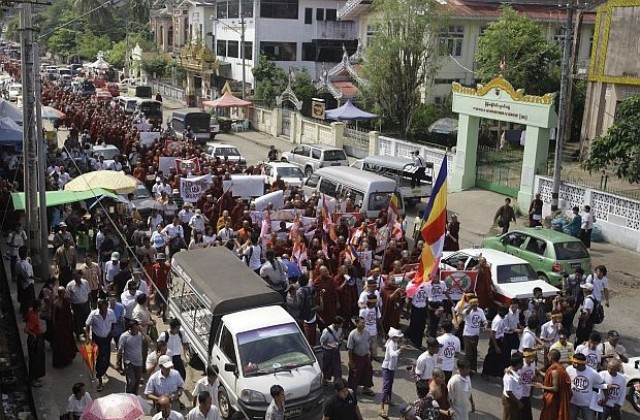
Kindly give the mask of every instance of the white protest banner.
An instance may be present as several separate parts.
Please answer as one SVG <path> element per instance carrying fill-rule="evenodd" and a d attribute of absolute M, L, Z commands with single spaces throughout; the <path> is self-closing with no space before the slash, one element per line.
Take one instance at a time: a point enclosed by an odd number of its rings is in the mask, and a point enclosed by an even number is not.
<path fill-rule="evenodd" d="M 372 253 L 372 251 L 360 251 L 359 253 L 358 251 L 358 256 L 359 260 L 367 273 L 371 270 L 372 262 L 373 258 Z"/>
<path fill-rule="evenodd" d="M 264 176 L 256 175 L 231 175 L 231 180 L 223 180 L 223 188 L 225 192 L 231 188 L 233 198 L 234 197 L 259 197 L 264 195 Z"/>
<path fill-rule="evenodd" d="M 140 132 L 140 145 L 145 147 L 152 146 L 155 142 L 156 140 L 160 138 L 160 132 Z"/>
<path fill-rule="evenodd" d="M 284 205 L 284 193 L 282 190 L 278 190 L 259 197 L 254 200 L 255 208 L 258 212 L 259 211 L 265 210 L 270 202 L 273 206 L 273 210 L 280 210 Z"/>
<path fill-rule="evenodd" d="M 170 170 L 175 168 L 176 167 L 175 162 L 177 158 L 175 157 L 167 157 L 161 156 L 159 159 L 158 170 L 163 173 L 163 174 L 166 178 L 170 173 Z"/>
<path fill-rule="evenodd" d="M 139 123 L 137 124 L 133 124 L 133 127 L 137 129 L 140 132 L 148 132 L 153 127 L 152 124 L 146 123 Z"/>
<path fill-rule="evenodd" d="M 318 219 L 314 217 L 309 217 L 303 216 L 302 218 L 301 216 L 301 221 L 302 225 L 306 227 L 312 225 L 317 222 Z"/>
<path fill-rule="evenodd" d="M 182 178 L 180 180 L 180 187 L 181 195 L 182 199 L 186 202 L 196 202 L 205 190 L 211 185 L 212 181 L 211 175 L 205 175 L 200 177 Z"/>

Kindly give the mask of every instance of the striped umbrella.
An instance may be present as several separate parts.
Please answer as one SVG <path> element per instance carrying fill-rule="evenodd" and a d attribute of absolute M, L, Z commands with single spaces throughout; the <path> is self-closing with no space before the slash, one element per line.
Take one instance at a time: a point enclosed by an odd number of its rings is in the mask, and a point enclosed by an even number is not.
<path fill-rule="evenodd" d="M 65 114 L 62 112 L 52 107 L 48 106 L 43 106 L 41 111 L 43 119 L 54 120 L 65 118 Z"/>

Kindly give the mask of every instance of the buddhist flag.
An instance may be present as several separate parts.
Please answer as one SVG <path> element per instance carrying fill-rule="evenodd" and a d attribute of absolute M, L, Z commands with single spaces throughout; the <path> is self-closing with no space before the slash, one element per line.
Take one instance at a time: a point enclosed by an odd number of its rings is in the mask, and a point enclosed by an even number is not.
<path fill-rule="evenodd" d="M 447 214 L 446 210 L 447 204 L 447 158 L 445 155 L 436 181 L 432 189 L 432 193 L 422 219 L 423 224 L 420 230 L 420 235 L 425 243 L 418 267 L 417 273 L 413 281 L 414 284 L 420 284 L 434 273 L 439 265 L 442 255 L 446 232 Z"/>
<path fill-rule="evenodd" d="M 352 244 L 350 244 L 350 243 L 346 245 L 345 254 L 346 258 L 350 260 L 351 263 L 355 262 L 359 257 L 356 247 Z"/>

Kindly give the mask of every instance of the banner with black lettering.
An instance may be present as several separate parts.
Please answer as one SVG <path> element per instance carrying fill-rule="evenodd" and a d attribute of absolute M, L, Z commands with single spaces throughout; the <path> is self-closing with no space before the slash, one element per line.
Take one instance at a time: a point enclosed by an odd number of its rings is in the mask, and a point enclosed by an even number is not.
<path fill-rule="evenodd" d="M 182 178 L 180 180 L 180 190 L 182 199 L 186 202 L 196 202 L 201 195 L 208 189 L 212 182 L 212 178 L 211 175 L 205 175 L 200 177 Z"/>

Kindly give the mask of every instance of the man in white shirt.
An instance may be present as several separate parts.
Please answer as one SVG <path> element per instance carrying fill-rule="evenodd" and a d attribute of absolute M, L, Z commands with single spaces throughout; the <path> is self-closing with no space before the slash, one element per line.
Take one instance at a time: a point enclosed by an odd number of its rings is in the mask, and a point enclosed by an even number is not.
<path fill-rule="evenodd" d="M 198 406 L 194 407 L 187 415 L 187 420 L 221 420 L 218 409 L 213 403 L 214 398 L 212 394 L 208 391 L 201 391 L 193 398 L 198 400 Z"/>
<path fill-rule="evenodd" d="M 108 302 L 104 300 L 99 300 L 97 304 L 98 308 L 90 312 L 85 324 L 85 333 L 86 339 L 95 343 L 98 348 L 98 355 L 96 361 L 96 378 L 98 379 L 97 392 L 102 391 L 102 376 L 104 376 L 109 366 L 110 354 L 110 343 L 117 320 L 113 310 L 108 308 Z"/>
<path fill-rule="evenodd" d="M 209 365 L 206 370 L 206 376 L 202 378 L 197 381 L 192 392 L 193 398 L 193 407 L 196 408 L 198 404 L 198 396 L 201 392 L 206 391 L 211 395 L 216 397 L 212 399 L 212 404 L 217 407 L 217 397 L 219 387 L 218 370 L 217 366 L 213 365 Z"/>
<path fill-rule="evenodd" d="M 596 416 L 595 411 L 590 408 L 590 404 L 593 397 L 593 388 L 600 388 L 604 381 L 600 375 L 593 369 L 586 365 L 586 358 L 582 353 L 578 353 L 573 356 L 572 365 L 566 369 L 571 381 L 572 396 L 570 404 L 570 415 L 571 419 L 577 419 L 580 413 L 583 420 L 595 420 Z"/>
<path fill-rule="evenodd" d="M 184 238 L 187 245 L 190 241 L 191 237 L 191 232 L 189 226 L 191 219 L 194 215 L 193 208 L 193 204 L 187 202 L 182 205 L 182 209 L 178 213 L 178 217 L 181 225 L 183 229 Z"/>
<path fill-rule="evenodd" d="M 453 325 L 450 321 L 445 321 L 441 326 L 444 332 L 443 334 L 437 337 L 437 341 L 440 343 L 441 347 L 440 347 L 437 359 L 437 365 L 445 374 L 446 383 L 448 382 L 452 375 L 455 364 L 456 357 L 461 352 L 461 346 L 460 339 L 453 334 L 452 335 Z"/>
<path fill-rule="evenodd" d="M 524 362 L 522 366 L 517 372 L 519 378 L 521 389 L 521 397 L 522 407 L 520 413 L 522 419 L 532 419 L 531 394 L 532 385 L 535 379 L 537 372 L 536 364 L 537 352 L 535 349 L 525 349 L 523 353 Z"/>
<path fill-rule="evenodd" d="M 526 349 L 534 349 L 538 347 L 541 343 L 537 336 L 535 332 L 539 326 L 538 318 L 534 317 L 530 317 L 527 321 L 527 327 L 523 330 L 520 344 L 519 351 L 522 352 Z"/>
<path fill-rule="evenodd" d="M 152 186 L 152 190 L 151 191 L 154 199 L 158 199 L 161 195 L 161 193 L 164 189 L 164 186 L 160 177 L 156 177 L 156 183 Z"/>
<path fill-rule="evenodd" d="M 420 186 L 420 180 L 424 178 L 425 174 L 425 163 L 423 158 L 419 154 L 419 149 L 414 152 L 410 154 L 414 162 L 414 166 L 417 168 L 412 177 L 411 188 L 415 188 Z"/>
<path fill-rule="evenodd" d="M 619 420 L 621 419 L 621 409 L 625 401 L 627 389 L 627 379 L 624 374 L 619 373 L 622 366 L 620 360 L 614 359 L 609 362 L 606 370 L 599 372 L 599 374 L 606 386 L 603 391 L 603 395 L 599 402 L 603 409 L 603 413 L 601 418 Z"/>
<path fill-rule="evenodd" d="M 523 367 L 523 359 L 521 355 L 517 354 L 511 357 L 510 366 L 506 370 L 503 379 L 502 406 L 503 404 L 503 419 L 520 418 L 519 414 L 524 406 L 522 399 L 522 387 L 520 382 L 520 378 L 517 372 Z"/>
<path fill-rule="evenodd" d="M 157 399 L 157 405 L 159 409 L 158 413 L 152 417 L 152 420 L 184 420 L 184 416 L 180 413 L 171 409 L 172 407 L 172 401 L 170 397 L 166 396 L 163 396 Z"/>
<path fill-rule="evenodd" d="M 65 185 L 71 180 L 70 174 L 65 171 L 64 167 L 60 166 L 60 172 L 58 176 L 58 186 L 59 190 L 63 190 Z"/>
<path fill-rule="evenodd" d="M 370 294 L 374 294 L 376 297 L 379 309 L 382 310 L 382 302 L 380 293 L 378 290 L 378 285 L 376 279 L 372 278 L 368 278 L 366 284 L 365 289 L 360 294 L 357 303 L 359 308 L 362 309 L 367 307 L 367 302 Z"/>
<path fill-rule="evenodd" d="M 377 298 L 375 294 L 371 293 L 367 298 L 367 306 L 359 310 L 359 316 L 365 320 L 365 329 L 369 334 L 370 358 L 375 360 L 378 356 L 378 339 L 377 332 L 381 317 L 381 313 L 378 308 Z"/>
<path fill-rule="evenodd" d="M 628 363 L 629 360 L 626 354 L 626 350 L 623 346 L 619 344 L 619 333 L 615 330 L 610 330 L 607 335 L 607 342 L 603 343 L 598 346 L 598 351 L 604 356 L 602 361 L 605 368 L 609 361 L 615 359 L 619 360 L 623 363 Z"/>
<path fill-rule="evenodd" d="M 483 310 L 478 308 L 478 301 L 477 297 L 469 299 L 469 307 L 463 311 L 465 322 L 463 333 L 463 337 L 465 353 L 467 360 L 469 360 L 470 366 L 472 372 L 477 372 L 477 364 L 478 354 L 477 350 L 479 341 L 479 336 L 481 328 L 486 326 L 487 322 L 485 314 Z"/>
<path fill-rule="evenodd" d="M 150 230 L 151 234 L 155 231 L 156 231 L 157 226 L 163 223 L 164 221 L 162 215 L 160 215 L 156 209 L 153 209 L 151 214 L 148 219 L 147 223 Z"/>
<path fill-rule="evenodd" d="M 121 302 L 125 309 L 125 315 L 124 313 L 125 323 L 133 319 L 133 311 L 137 303 L 136 300 L 137 296 L 142 294 L 142 292 L 138 290 L 136 283 L 130 281 L 127 284 L 127 289 L 121 295 Z"/>
<path fill-rule="evenodd" d="M 432 337 L 426 339 L 427 350 L 420 355 L 417 359 L 415 367 L 415 375 L 418 380 L 429 381 L 432 377 L 433 369 L 437 366 L 438 354 L 443 345 L 436 339 Z"/>
<path fill-rule="evenodd" d="M 69 396 L 67 405 L 66 412 L 72 419 L 76 418 L 80 418 L 85 409 L 92 401 L 90 394 L 86 392 L 84 383 L 78 382 L 73 385 L 72 390 L 72 395 Z"/>
<path fill-rule="evenodd" d="M 593 314 L 597 302 L 593 296 L 594 285 L 590 283 L 586 283 L 580 286 L 584 295 L 584 299 L 582 305 L 575 334 L 576 334 L 575 343 L 574 343 L 576 347 L 586 341 L 593 330 L 594 327 Z"/>
<path fill-rule="evenodd" d="M 84 332 L 84 324 L 91 310 L 89 297 L 90 297 L 91 290 L 88 281 L 83 278 L 83 272 L 80 270 L 76 270 L 74 274 L 74 280 L 68 283 L 66 287 L 73 311 L 73 315 L 74 331 L 79 338 Z"/>
<path fill-rule="evenodd" d="M 26 232 L 22 229 L 22 225 L 18 222 L 15 226 L 13 230 L 8 234 L 6 242 L 9 246 L 8 254 L 10 257 L 10 265 L 12 279 L 15 283 L 17 279 L 16 270 L 16 265 L 18 260 L 20 247 L 26 245 L 27 241 L 27 237 Z"/>
<path fill-rule="evenodd" d="M 120 254 L 117 252 L 113 252 L 111 255 L 111 259 L 105 263 L 104 272 L 104 286 L 106 290 L 113 290 L 113 283 L 115 276 L 119 273 L 121 269 L 120 264 Z"/>
<path fill-rule="evenodd" d="M 588 342 L 578 345 L 575 349 L 575 353 L 580 353 L 586 356 L 586 362 L 587 366 L 597 371 L 599 371 L 601 367 L 603 354 L 601 350 L 600 346 L 602 339 L 601 335 L 598 331 L 594 331 L 590 334 Z"/>
<path fill-rule="evenodd" d="M 167 356 L 171 357 L 173 366 L 180 374 L 184 380 L 186 377 L 186 371 L 182 357 L 183 351 L 187 351 L 189 348 L 189 340 L 181 330 L 181 324 L 179 320 L 174 318 L 170 322 L 170 329 L 160 334 L 157 341 L 163 341 L 167 343 Z"/>
<path fill-rule="evenodd" d="M 448 295 L 448 288 L 445 282 L 441 281 L 439 274 L 436 274 L 433 280 L 427 283 L 426 287 L 428 306 L 428 313 L 429 321 L 428 332 L 431 337 L 436 337 L 441 315 L 444 310 L 444 302 L 450 299 Z"/>
<path fill-rule="evenodd" d="M 162 231 L 164 233 L 169 236 L 169 243 L 170 257 L 182 249 L 187 247 L 183 228 L 178 217 L 176 216 L 172 219 L 172 223 L 167 225 Z"/>
<path fill-rule="evenodd" d="M 591 208 L 589 205 L 585 205 L 583 209 L 582 218 L 582 223 L 580 229 L 580 239 L 583 243 L 586 248 L 590 248 L 591 244 L 591 237 L 593 226 L 595 220 L 591 212 Z"/>
<path fill-rule="evenodd" d="M 173 404 L 183 406 L 180 402 L 180 398 L 183 392 L 184 385 L 184 381 L 178 372 L 174 368 L 170 356 L 164 355 L 159 357 L 158 362 L 160 370 L 151 375 L 145 387 L 145 396 L 156 404 L 162 408 L 163 404 L 169 405 Z M 167 399 L 163 401 L 164 397 Z"/>
<path fill-rule="evenodd" d="M 604 265 L 600 265 L 595 268 L 595 273 L 587 277 L 586 282 L 593 285 L 593 296 L 597 302 L 602 303 L 604 297 L 605 307 L 609 307 L 609 297 L 608 280 L 606 276 L 607 270 Z"/>
<path fill-rule="evenodd" d="M 189 226 L 192 230 L 191 234 L 195 236 L 195 233 L 199 233 L 204 234 L 205 230 L 205 224 L 207 220 L 200 209 L 196 209 L 194 214 L 189 222 Z"/>

